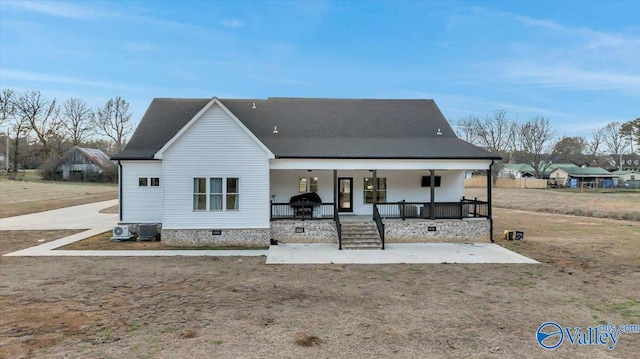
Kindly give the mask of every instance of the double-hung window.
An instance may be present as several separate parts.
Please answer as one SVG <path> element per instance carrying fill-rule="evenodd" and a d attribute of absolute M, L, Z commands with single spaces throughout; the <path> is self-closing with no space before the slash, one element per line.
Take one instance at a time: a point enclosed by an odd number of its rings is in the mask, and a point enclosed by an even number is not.
<path fill-rule="evenodd" d="M 303 178 L 299 178 L 299 183 L 298 188 L 299 192 L 318 192 L 318 177 L 312 177 L 308 178 L 302 177 Z"/>
<path fill-rule="evenodd" d="M 203 211 L 205 210 L 214 211 L 239 210 L 239 179 L 234 177 L 211 177 L 209 178 L 194 178 L 193 209 L 197 211 Z"/>
<path fill-rule="evenodd" d="M 378 177 L 377 180 L 377 190 L 376 203 L 382 203 L 386 202 L 387 194 L 387 187 L 386 178 L 382 178 Z M 373 186 L 373 178 L 364 178 L 364 191 L 363 195 L 364 199 L 364 203 L 373 203 L 373 197 L 374 193 Z"/>

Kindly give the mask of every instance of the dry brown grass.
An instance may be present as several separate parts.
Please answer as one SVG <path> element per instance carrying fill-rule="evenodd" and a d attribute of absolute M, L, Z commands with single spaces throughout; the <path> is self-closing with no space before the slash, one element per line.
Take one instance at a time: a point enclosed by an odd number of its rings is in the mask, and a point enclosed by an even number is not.
<path fill-rule="evenodd" d="M 37 180 L 17 181 L 9 180 L 5 177 L 0 177 L 0 218 L 3 218 L 25 214 L 107 200 L 118 198 L 118 186 L 114 184 L 81 183 L 75 182 L 45 181 Z"/>
<path fill-rule="evenodd" d="M 517 189 L 495 188 L 491 190 L 494 207 L 549 213 L 567 214 L 572 215 L 627 220 L 640 221 L 640 191 L 612 191 L 592 190 L 581 192 L 568 189 Z M 486 188 L 466 188 L 466 197 L 486 200 Z"/>
<path fill-rule="evenodd" d="M 164 244 L 159 241 L 127 241 L 123 242 L 110 240 L 111 236 L 111 232 L 105 232 L 73 243 L 57 249 L 64 250 L 185 250 L 184 246 L 172 246 Z M 218 246 L 211 245 L 207 246 L 200 246 L 188 247 L 189 250 L 245 250 L 268 249 L 268 246 Z"/>
<path fill-rule="evenodd" d="M 535 331 L 542 322 L 553 320 L 565 326 L 584 328 L 605 323 L 630 324 L 640 323 L 640 266 L 640 223 L 499 209 L 495 210 L 496 243 L 543 262 L 539 264 L 337 265 L 264 265 L 264 258 L 204 257 L 90 258 L 83 257 L 19 258 L 0 257 L 1 288 L 0 293 L 0 357 L 62 358 L 185 357 L 248 358 L 274 357 L 283 358 L 360 358 L 383 357 L 414 358 L 522 357 L 589 358 L 636 358 L 640 334 L 622 334 L 615 349 L 564 344 L 552 352 L 540 348 L 535 340 Z M 525 230 L 525 241 L 503 241 L 499 235 L 503 229 Z M 323 340 L 320 346 L 306 347 L 295 343 L 300 333 Z M 23 233 L 23 241 L 35 241 L 41 234 Z"/>

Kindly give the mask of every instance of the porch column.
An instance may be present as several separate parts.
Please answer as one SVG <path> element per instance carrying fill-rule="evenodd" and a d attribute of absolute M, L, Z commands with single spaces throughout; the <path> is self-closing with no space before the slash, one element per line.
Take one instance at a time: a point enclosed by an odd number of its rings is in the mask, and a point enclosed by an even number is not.
<path fill-rule="evenodd" d="M 494 243 L 493 234 L 493 230 L 492 207 L 492 182 L 491 167 L 493 166 L 494 162 L 495 161 L 492 161 L 486 173 L 487 173 L 487 191 L 488 213 L 488 217 L 490 224 L 490 240 L 493 244 Z"/>
<path fill-rule="evenodd" d="M 338 191 L 337 170 L 333 170 L 333 196 L 334 208 L 337 208 L 339 204 L 338 203 Z"/>
<path fill-rule="evenodd" d="M 372 203 L 374 206 L 377 202 L 377 192 L 378 188 L 377 181 L 377 170 L 373 170 L 372 173 L 373 190 L 373 194 Z"/>
<path fill-rule="evenodd" d="M 433 170 L 429 170 L 430 174 L 430 219 L 433 220 L 435 219 L 435 171 Z"/>

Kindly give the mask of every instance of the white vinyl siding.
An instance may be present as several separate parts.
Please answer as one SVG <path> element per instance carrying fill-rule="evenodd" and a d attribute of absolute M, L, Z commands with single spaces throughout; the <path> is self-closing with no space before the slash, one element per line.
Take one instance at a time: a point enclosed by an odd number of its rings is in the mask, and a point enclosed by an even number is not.
<path fill-rule="evenodd" d="M 269 228 L 269 158 L 263 148 L 256 142 L 215 103 L 163 153 L 163 170 L 164 204 L 163 229 L 220 229 Z M 194 178 L 221 178 L 223 187 L 227 186 L 227 178 L 238 178 L 238 188 L 235 193 L 227 192 L 224 198 L 226 203 L 225 210 L 212 210 L 194 211 Z"/>
<path fill-rule="evenodd" d="M 149 179 L 158 178 L 159 185 L 162 172 L 162 161 L 121 161 L 122 167 L 122 174 L 120 180 L 122 183 L 122 197 L 121 201 L 123 218 L 122 219 L 123 223 L 161 222 L 163 210 L 163 195 L 161 186 L 149 186 Z M 144 181 L 144 185 L 140 184 Z"/>

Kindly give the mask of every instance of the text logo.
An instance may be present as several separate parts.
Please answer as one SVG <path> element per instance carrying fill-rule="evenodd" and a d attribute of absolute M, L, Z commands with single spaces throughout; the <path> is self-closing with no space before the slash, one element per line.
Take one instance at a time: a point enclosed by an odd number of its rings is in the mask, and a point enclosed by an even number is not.
<path fill-rule="evenodd" d="M 552 350 L 556 348 L 561 345 L 564 339 L 564 334 L 562 328 L 557 324 L 553 322 L 546 322 L 539 327 L 537 331 L 536 338 L 540 346 L 546 349 Z"/>

